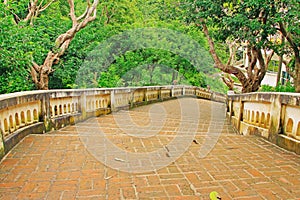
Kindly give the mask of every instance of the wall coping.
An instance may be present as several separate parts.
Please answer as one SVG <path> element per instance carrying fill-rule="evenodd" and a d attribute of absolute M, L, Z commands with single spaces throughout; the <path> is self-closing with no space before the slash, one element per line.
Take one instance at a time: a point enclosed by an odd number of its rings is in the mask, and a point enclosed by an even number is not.
<path fill-rule="evenodd" d="M 176 85 L 167 85 L 165 86 L 151 86 L 131 87 L 126 87 L 106 88 L 97 88 L 77 89 L 59 89 L 43 90 L 39 90 L 25 91 L 12 93 L 6 94 L 0 94 L 0 101 L 2 100 L 6 100 L 6 99 L 24 96 L 28 95 L 32 95 L 49 93 L 68 92 L 77 92 L 96 91 L 107 91 L 124 90 L 128 90 L 147 89 L 155 89 L 164 88 L 168 89 L 173 88 L 183 88 L 181 87 L 190 88 L 199 88 L 196 86 Z"/>
<path fill-rule="evenodd" d="M 292 105 L 296 106 L 300 106 L 300 93 L 293 93 L 273 92 L 254 92 L 256 93 L 237 94 L 233 94 L 227 95 L 229 99 L 236 100 L 247 101 L 252 102 L 256 101 L 261 102 L 273 102 L 275 97 L 279 97 L 279 101 L 284 104 Z"/>

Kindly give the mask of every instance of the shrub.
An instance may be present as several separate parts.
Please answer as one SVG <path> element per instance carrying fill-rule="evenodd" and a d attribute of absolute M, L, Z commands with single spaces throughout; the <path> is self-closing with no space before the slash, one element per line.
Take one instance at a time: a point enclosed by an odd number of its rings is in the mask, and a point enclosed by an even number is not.
<path fill-rule="evenodd" d="M 286 85 L 279 84 L 279 85 L 275 87 L 268 85 L 262 85 L 259 91 L 262 92 L 295 92 L 295 87 L 289 82 L 287 82 Z"/>

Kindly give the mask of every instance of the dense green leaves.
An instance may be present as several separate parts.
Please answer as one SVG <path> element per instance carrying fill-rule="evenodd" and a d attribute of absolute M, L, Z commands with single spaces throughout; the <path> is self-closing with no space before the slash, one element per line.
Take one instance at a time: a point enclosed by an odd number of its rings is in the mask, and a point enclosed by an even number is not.
<path fill-rule="evenodd" d="M 44 34 L 45 33 L 41 30 L 26 26 L 22 28 L 15 25 L 11 16 L 7 16 L 0 19 L 0 24 L 1 28 L 0 33 L 0 67 L 1 85 L 0 92 L 3 93 L 13 92 L 23 90 L 29 90 L 34 88 L 31 79 L 30 74 L 28 70 L 28 66 L 30 65 L 33 58 L 39 61 L 42 61 L 42 57 L 46 54 L 51 44 L 49 36 Z M 42 36 L 43 40 L 38 39 Z"/>
<path fill-rule="evenodd" d="M 240 42 L 247 42 L 260 48 L 267 47 L 272 45 L 269 41 L 269 36 L 274 36 L 278 30 L 278 22 L 282 22 L 288 26 L 288 30 L 292 33 L 299 36 L 299 1 L 295 0 L 289 1 L 272 1 L 256 0 L 234 1 L 217 1 L 209 0 L 203 1 L 185 0 L 183 4 L 186 11 L 186 21 L 201 24 L 200 19 L 205 19 L 206 24 L 217 30 L 217 37 L 224 39 L 229 38 L 234 39 Z"/>
<path fill-rule="evenodd" d="M 66 29 L 68 25 L 72 25 L 58 11 L 62 11 L 61 5 L 59 1 L 52 4 L 42 15 L 35 19 L 35 22 L 33 26 L 21 21 L 26 17 L 28 1 L 23 0 L 21 1 L 9 1 L 7 7 L 2 3 L 0 8 L 3 14 L 0 18 L 0 49 L 1 47 L 0 56 L 0 70 L 1 82 L 0 93 L 5 93 L 28 90 L 31 90 L 35 88 L 31 78 L 29 67 L 31 66 L 33 60 L 38 63 L 42 63 L 49 50 L 54 46 L 54 41 L 58 34 Z M 16 15 L 19 20 L 15 21 Z"/>
<path fill-rule="evenodd" d="M 102 1 L 99 6 L 97 19 L 91 23 L 87 27 L 76 34 L 69 47 L 58 63 L 53 66 L 54 70 L 50 77 L 49 88 L 104 87 L 150 85 L 170 84 L 175 78 L 181 83 L 205 87 L 210 80 L 208 76 L 215 74 L 216 70 L 212 67 L 212 63 L 207 51 L 207 45 L 203 35 L 196 26 L 183 24 L 180 20 L 183 11 L 179 6 L 179 2 L 174 0 L 153 0 L 149 1 L 139 0 L 120 0 L 116 1 Z M 33 25 L 22 22 L 28 13 L 27 8 L 28 0 L 10 0 L 7 5 L 0 4 L 0 74 L 0 93 L 4 93 L 34 89 L 29 69 L 33 60 L 41 66 L 49 50 L 53 50 L 57 36 L 68 30 L 72 25 L 69 15 L 69 6 L 66 0 L 58 0 L 53 3 L 44 11 L 34 18 Z M 176 38 L 176 35 L 170 35 L 171 40 L 162 38 L 156 33 L 145 34 L 145 41 L 136 41 L 133 36 L 130 41 L 121 40 L 120 45 L 116 44 L 111 50 L 101 52 L 113 57 L 111 61 L 105 60 L 99 61 L 98 55 L 91 53 L 101 45 L 114 36 L 127 31 L 147 27 L 158 28 L 175 31 L 187 36 L 183 38 Z M 89 70 L 85 72 L 88 83 L 84 85 L 77 85 L 78 72 L 85 65 L 89 66 Z M 75 0 L 75 7 L 77 16 L 85 9 L 83 0 Z M 122 54 L 117 54 L 122 45 L 130 47 L 144 43 L 144 48 L 122 51 Z M 159 41 L 161 46 L 151 47 L 154 34 Z M 195 41 L 203 52 L 198 52 L 190 41 Z M 95 71 L 95 66 L 106 66 L 101 70 Z M 17 25 L 13 19 L 17 16 L 20 20 Z M 170 51 L 173 49 L 180 49 L 180 51 Z M 187 59 L 188 54 L 192 59 Z M 45 0 L 44 4 L 50 1 Z"/>
<path fill-rule="evenodd" d="M 280 1 L 266 0 L 242 0 L 233 1 L 207 0 L 203 1 L 185 0 L 181 0 L 185 13 L 185 21 L 191 24 L 196 24 L 199 28 L 208 27 L 210 32 L 206 37 L 212 36 L 215 41 L 220 42 L 233 42 L 241 47 L 246 47 L 252 51 L 263 50 L 272 50 L 279 55 L 286 54 L 286 57 L 295 58 L 296 62 L 295 67 L 295 73 L 290 73 L 294 80 L 294 84 L 300 93 L 300 57 L 299 53 L 300 23 L 300 5 L 299 0 L 286 0 Z M 247 78 L 240 73 L 235 73 L 239 78 L 243 86 L 243 91 L 247 92 L 256 91 L 264 75 L 266 65 L 261 64 L 265 62 L 267 65 L 267 59 L 259 55 L 259 70 L 253 66 L 247 66 Z M 216 58 L 214 62 L 219 63 L 217 67 L 221 69 L 225 72 L 230 73 L 218 62 Z M 286 43 L 282 42 L 281 35 L 285 37 Z M 255 76 L 251 76 L 259 71 L 259 79 L 258 74 Z M 212 42 L 210 47 L 213 48 Z M 255 57 L 255 53 L 251 58 Z M 253 84 L 255 87 L 251 88 Z"/>
<path fill-rule="evenodd" d="M 190 62 L 183 58 L 177 55 L 170 52 L 164 50 L 152 49 L 148 49 L 144 50 L 140 50 L 133 52 L 127 52 L 123 55 L 117 58 L 113 64 L 105 71 L 101 72 L 99 82 L 100 87 L 134 86 L 153 85 L 170 85 L 174 80 L 178 80 L 178 84 L 186 84 L 204 87 L 206 87 L 205 76 L 202 72 L 197 70 Z M 112 81 L 108 81 L 110 76 Z"/>

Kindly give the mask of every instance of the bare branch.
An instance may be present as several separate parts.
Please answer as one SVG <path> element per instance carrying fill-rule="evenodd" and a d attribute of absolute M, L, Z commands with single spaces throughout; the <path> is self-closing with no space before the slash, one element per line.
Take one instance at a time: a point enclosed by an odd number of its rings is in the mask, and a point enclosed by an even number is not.
<path fill-rule="evenodd" d="M 90 0 L 87 0 L 87 5 L 86 9 L 82 15 L 77 18 L 77 21 L 79 21 L 86 17 L 90 8 L 91 5 Z"/>
<path fill-rule="evenodd" d="M 85 20 L 80 23 L 77 28 L 77 32 L 78 31 L 83 28 L 86 27 L 87 24 L 92 21 L 96 19 L 96 16 L 97 10 L 94 10 L 93 16 L 91 16 L 87 18 L 85 18 Z"/>
<path fill-rule="evenodd" d="M 39 4 L 38 8 L 41 8 L 42 4 L 43 4 L 44 0 L 41 0 L 40 4 Z"/>
<path fill-rule="evenodd" d="M 239 69 L 231 65 L 224 65 L 221 61 L 215 50 L 214 42 L 213 41 L 209 34 L 206 24 L 205 25 L 204 20 L 201 20 L 203 28 L 203 31 L 208 40 L 210 51 L 210 52 L 215 63 L 215 66 L 221 70 L 226 73 L 232 74 L 238 78 L 244 88 L 247 79 L 243 72 Z"/>
<path fill-rule="evenodd" d="M 77 19 L 75 13 L 75 11 L 74 0 L 68 0 L 68 1 L 70 8 L 70 14 L 69 14 L 72 20 L 73 24 L 73 26 L 77 24 Z"/>
<path fill-rule="evenodd" d="M 52 3 L 56 1 L 57 0 L 53 0 L 47 4 L 40 9 L 39 8 L 39 12 L 42 12 L 48 8 Z"/>
<path fill-rule="evenodd" d="M 290 34 L 290 33 L 287 32 L 285 28 L 283 23 L 281 22 L 279 22 L 280 30 L 280 31 L 287 40 L 291 46 L 295 54 L 295 56 L 299 56 L 299 50 L 297 45 L 292 38 Z"/>
<path fill-rule="evenodd" d="M 33 62 L 33 66 L 31 67 L 33 67 L 35 71 L 39 71 L 40 70 L 40 66 L 36 63 L 33 61 L 32 64 Z"/>
<path fill-rule="evenodd" d="M 38 0 L 31 0 L 29 4 L 28 5 L 28 12 L 29 12 L 26 17 L 23 21 L 26 22 L 30 20 L 31 20 L 31 19 L 34 15 L 35 11 L 36 13 Z"/>
<path fill-rule="evenodd" d="M 269 63 L 271 60 L 275 52 L 273 51 L 275 50 L 271 50 L 271 51 L 267 57 L 266 58 L 266 68 L 268 68 Z"/>
<path fill-rule="evenodd" d="M 36 70 L 32 67 L 31 66 L 31 71 L 30 71 L 32 79 L 35 85 L 37 85 L 39 81 L 38 80 L 38 74 Z"/>
<path fill-rule="evenodd" d="M 69 46 L 69 45 L 71 41 L 71 39 L 66 40 L 62 45 L 61 44 L 60 50 L 58 54 L 58 57 L 62 56 Z"/>
<path fill-rule="evenodd" d="M 88 13 L 89 7 L 87 7 L 85 11 L 82 15 L 77 18 L 77 21 L 79 21 L 86 17 L 87 13 Z"/>
<path fill-rule="evenodd" d="M 234 82 L 232 78 L 231 79 L 231 75 L 227 74 L 222 74 L 222 78 L 223 82 L 227 85 L 230 90 L 233 90 L 234 88 Z"/>
<path fill-rule="evenodd" d="M 99 2 L 98 0 L 95 0 L 91 7 L 87 6 L 87 13 L 83 21 L 79 23 L 77 27 L 76 32 L 83 28 L 90 22 L 96 19 L 97 10 L 96 8 Z"/>
<path fill-rule="evenodd" d="M 34 83 L 37 84 L 38 82 L 38 73 L 40 70 L 40 66 L 36 63 L 33 61 L 32 63 L 31 70 L 30 72 Z"/>
<path fill-rule="evenodd" d="M 28 5 L 28 13 L 25 19 L 22 20 L 25 22 L 26 22 L 30 20 L 30 23 L 32 26 L 34 18 L 38 16 L 40 12 L 44 11 L 45 10 L 55 1 L 57 0 L 53 0 L 49 2 L 44 6 L 41 9 L 42 3 L 43 5 L 44 0 L 41 0 L 41 1 L 38 6 L 38 0 L 31 0 L 29 4 Z"/>
<path fill-rule="evenodd" d="M 295 71 L 292 71 L 289 66 L 291 66 L 289 65 L 293 62 L 292 58 L 290 61 L 284 60 L 281 61 L 285 64 L 287 73 L 292 77 L 293 77 L 294 80 L 296 76 L 296 75 Z"/>
<path fill-rule="evenodd" d="M 55 51 L 49 51 L 47 56 L 44 61 L 43 65 L 38 68 L 34 65 L 32 67 L 32 74 L 33 80 L 38 89 L 48 89 L 49 74 L 50 74 L 54 71 L 52 67 L 53 65 L 58 63 L 61 57 L 65 52 L 69 46 L 76 33 L 86 26 L 91 21 L 95 20 L 97 11 L 96 7 L 98 6 L 99 0 L 94 0 L 92 7 L 89 0 L 87 0 L 88 5 L 86 10 L 83 15 L 76 19 L 75 13 L 74 0 L 68 0 L 70 7 L 70 16 L 72 20 L 73 24 L 71 28 L 66 32 L 58 36 L 55 42 L 55 47 L 56 47 Z M 79 20 L 83 20 L 80 22 L 79 24 Z M 55 0 L 51 1 L 52 2 Z"/>
<path fill-rule="evenodd" d="M 232 64 L 233 61 L 236 53 L 236 49 L 234 48 L 235 44 L 235 41 L 231 42 L 228 41 L 227 43 L 229 47 L 230 54 L 229 58 L 227 62 L 227 66 L 228 65 Z"/>
<path fill-rule="evenodd" d="M 209 34 L 208 29 L 206 25 L 203 21 L 202 19 L 202 21 L 203 31 L 206 36 L 207 37 L 210 48 L 210 52 L 217 66 L 222 65 L 222 63 L 220 59 L 216 53 L 215 48 L 214 42 L 213 41 Z"/>
<path fill-rule="evenodd" d="M 267 69 L 267 66 L 264 58 L 263 57 L 262 52 L 261 54 L 261 50 L 255 49 L 255 51 L 257 59 L 259 62 L 260 69 L 258 71 L 260 72 L 256 74 L 257 79 L 258 77 L 259 83 L 259 85 L 261 81 L 264 77 Z M 270 58 L 271 60 L 271 57 Z"/>
<path fill-rule="evenodd" d="M 12 13 L 14 20 L 14 21 L 17 25 L 21 20 L 18 15 L 11 11 L 10 12 Z"/>

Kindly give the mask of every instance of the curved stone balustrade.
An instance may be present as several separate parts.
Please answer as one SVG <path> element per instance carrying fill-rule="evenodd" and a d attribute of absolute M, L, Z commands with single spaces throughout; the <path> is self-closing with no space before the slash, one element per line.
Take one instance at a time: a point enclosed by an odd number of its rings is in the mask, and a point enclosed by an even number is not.
<path fill-rule="evenodd" d="M 254 134 L 262 136 L 274 143 L 282 147 L 300 154 L 300 94 L 294 93 L 249 93 L 251 94 L 235 95 L 228 95 L 228 115 L 232 123 L 240 133 L 245 135 Z"/>
<path fill-rule="evenodd" d="M 186 86 L 153 86 L 151 87 L 121 88 L 65 90 L 35 91 L 23 92 L 10 94 L 0 95 L 0 158 L 24 137 L 29 134 L 43 133 L 69 125 L 86 119 L 93 116 L 98 116 L 122 109 L 128 109 L 132 107 L 154 102 L 167 100 L 173 98 L 189 96 L 223 102 L 227 102 L 227 96 L 222 94 L 211 92 L 202 88 Z M 228 116 L 233 124 L 241 134 L 247 135 L 254 134 L 262 136 L 276 144 L 300 154 L 300 94 L 290 93 L 250 93 L 252 94 L 234 95 L 228 95 Z"/>
<path fill-rule="evenodd" d="M 189 96 L 224 102 L 226 102 L 226 96 L 218 93 L 213 93 L 205 89 L 187 86 L 154 86 L 150 87 L 97 89 L 60 90 L 38 91 L 31 91 L 0 95 L 0 159 L 6 153 L 24 137 L 29 134 L 36 134 L 43 133 L 69 125 L 86 119 L 90 117 L 105 114 L 122 109 L 128 109 L 131 107 L 153 102 L 166 100 L 178 97 Z"/>

